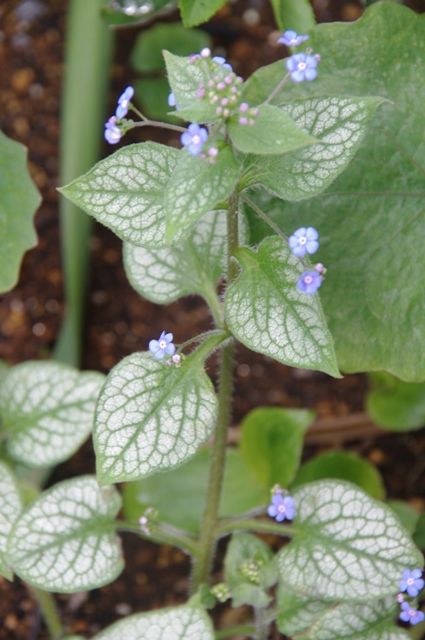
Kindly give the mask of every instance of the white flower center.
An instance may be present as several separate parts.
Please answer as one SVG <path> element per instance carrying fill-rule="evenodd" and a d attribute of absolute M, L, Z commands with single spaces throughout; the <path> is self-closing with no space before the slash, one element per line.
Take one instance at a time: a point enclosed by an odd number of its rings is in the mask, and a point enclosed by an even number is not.
<path fill-rule="evenodd" d="M 298 65 L 298 69 L 300 70 L 304 70 L 306 67 L 306 63 L 304 62 L 299 62 Z"/>
<path fill-rule="evenodd" d="M 280 504 L 278 507 L 278 511 L 281 513 L 284 513 L 286 510 L 286 508 L 284 504 Z"/>
<path fill-rule="evenodd" d="M 192 143 L 194 144 L 198 144 L 202 141 L 201 140 L 199 135 L 194 135 L 192 138 Z"/>
<path fill-rule="evenodd" d="M 411 576 L 409 579 L 408 577 L 407 584 L 408 585 L 410 586 L 413 585 L 415 581 Z"/>
<path fill-rule="evenodd" d="M 160 340 L 159 343 L 160 349 L 164 350 L 166 347 L 167 346 L 167 342 L 164 340 Z"/>
<path fill-rule="evenodd" d="M 304 280 L 307 285 L 312 283 L 313 279 L 312 276 L 308 275 L 309 276 L 306 276 Z"/>
<path fill-rule="evenodd" d="M 303 245 L 307 242 L 307 238 L 305 236 L 301 236 L 299 239 L 299 244 Z"/>

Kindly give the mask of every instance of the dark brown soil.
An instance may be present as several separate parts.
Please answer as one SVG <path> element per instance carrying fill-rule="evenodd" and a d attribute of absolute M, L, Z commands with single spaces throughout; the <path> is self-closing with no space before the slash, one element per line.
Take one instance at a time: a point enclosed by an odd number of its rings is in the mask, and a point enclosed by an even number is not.
<path fill-rule="evenodd" d="M 0 357 L 12 364 L 30 359 L 47 358 L 58 334 L 63 311 L 62 275 L 60 263 L 57 203 L 59 114 L 65 13 L 68 3 L 61 0 L 32 1 L 4 0 L 0 6 L 0 130 L 28 146 L 30 171 L 44 199 L 35 219 L 40 242 L 25 257 L 18 286 L 0 299 Z M 127 354 L 146 348 L 147 341 L 165 327 L 174 333 L 178 343 L 209 327 L 208 312 L 202 300 L 193 296 L 164 308 L 144 301 L 129 287 L 122 269 L 120 242 L 104 228 L 96 228 L 92 241 L 92 269 L 86 321 L 84 367 L 107 371 Z M 185 601 L 190 565 L 181 553 L 168 547 L 159 547 L 126 536 L 124 542 L 128 569 L 111 585 L 88 594 L 58 597 L 58 601 L 69 631 L 89 636 L 113 621 L 129 613 Z M 288 369 L 239 347 L 236 377 L 234 420 L 237 424 L 250 409 L 259 405 L 275 405 L 313 408 L 321 421 L 362 411 L 367 382 L 364 376 L 356 375 L 336 381 L 322 374 Z M 208 26 L 216 46 L 223 47 L 239 73 L 246 77 L 259 66 L 277 59 L 280 55 L 271 36 L 274 28 L 268 3 L 263 0 L 239 1 L 226 6 Z M 374 433 L 352 440 L 349 447 L 370 459 L 383 474 L 389 496 L 407 499 L 424 509 L 425 433 L 417 433 L 376 438 Z M 19 580 L 11 584 L 0 578 L 0 640 L 48 640 L 33 599 Z M 315 0 L 314 5 L 319 21 L 356 19 L 362 12 L 362 2 Z M 126 60 L 136 33 L 126 30 L 119 33 L 117 62 L 113 69 L 112 105 L 124 82 L 132 79 Z M 75 458 L 55 471 L 51 482 L 92 470 L 94 466 L 91 445 L 87 444 Z M 228 611 L 222 614 L 221 623 L 228 625 L 235 623 L 244 612 Z M 247 23 L 247 9 L 259 12 L 259 23 Z M 425 10 L 422 0 L 406 3 L 417 10 Z M 309 445 L 306 455 L 319 449 Z M 39 11 L 29 16 L 29 5 Z"/>

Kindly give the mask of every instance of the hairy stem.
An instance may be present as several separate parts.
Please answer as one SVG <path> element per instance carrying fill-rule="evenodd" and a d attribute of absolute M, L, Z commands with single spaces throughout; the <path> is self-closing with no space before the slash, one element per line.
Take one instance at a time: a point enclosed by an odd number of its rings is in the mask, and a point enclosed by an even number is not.
<path fill-rule="evenodd" d="M 269 633 L 269 621 L 268 623 L 266 612 L 264 608 L 259 608 L 255 607 L 254 610 L 256 627 L 255 640 L 267 640 Z"/>
<path fill-rule="evenodd" d="M 46 625 L 51 640 L 59 640 L 64 636 L 64 631 L 57 606 L 53 596 L 49 593 L 36 588 L 31 588 L 32 593 L 37 602 L 41 612 L 42 617 Z"/>
<path fill-rule="evenodd" d="M 271 218 L 254 202 L 247 196 L 243 194 L 242 198 L 245 203 L 252 208 L 255 213 L 279 236 L 286 241 L 289 240 L 287 236 Z"/>
<path fill-rule="evenodd" d="M 216 537 L 223 537 L 235 531 L 247 530 L 261 533 L 270 533 L 275 535 L 279 535 L 292 538 L 296 532 L 296 527 L 289 525 L 284 525 L 280 523 L 275 523 L 262 520 L 250 519 L 232 520 L 230 519 L 219 522 L 215 530 Z"/>
<path fill-rule="evenodd" d="M 289 78 L 289 74 L 288 72 L 281 80 L 265 101 L 264 100 L 263 104 L 267 104 L 271 102 L 278 94 L 286 84 L 288 82 Z"/>
<path fill-rule="evenodd" d="M 149 541 L 161 544 L 166 544 L 177 547 L 186 553 L 192 556 L 196 556 L 197 552 L 197 548 L 196 541 L 190 537 L 190 534 L 165 523 L 159 523 L 152 527 L 152 533 L 147 534 L 142 531 L 141 527 L 136 524 L 122 521 L 117 521 L 117 531 L 129 532 L 136 534 Z"/>
<path fill-rule="evenodd" d="M 218 517 L 226 455 L 227 433 L 231 417 L 231 404 L 233 385 L 234 346 L 233 341 L 223 347 L 220 355 L 218 401 L 218 418 L 210 465 L 208 487 L 197 556 L 194 560 L 192 576 L 192 591 L 195 592 L 201 584 L 208 581 L 216 545 L 215 530 Z M 237 276 L 237 266 L 233 257 L 238 245 L 238 208 L 239 202 L 238 195 L 235 191 L 229 199 L 229 205 L 227 213 L 227 286 Z"/>

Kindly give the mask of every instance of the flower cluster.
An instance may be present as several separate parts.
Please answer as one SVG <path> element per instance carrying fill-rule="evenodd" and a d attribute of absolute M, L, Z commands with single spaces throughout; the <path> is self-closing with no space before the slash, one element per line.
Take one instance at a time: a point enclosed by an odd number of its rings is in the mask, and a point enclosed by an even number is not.
<path fill-rule="evenodd" d="M 202 127 L 195 123 L 189 125 L 187 130 L 182 134 L 180 139 L 182 144 L 188 151 L 191 155 L 195 156 L 199 155 L 202 149 L 208 138 L 208 130 L 204 127 Z"/>
<path fill-rule="evenodd" d="M 109 118 L 105 125 L 105 129 L 104 136 L 107 142 L 111 144 L 115 144 L 119 142 L 125 132 L 125 129 L 120 121 L 127 115 L 130 107 L 132 97 L 134 96 L 134 87 L 128 86 L 120 96 L 118 99 L 116 110 L 114 115 Z"/>
<path fill-rule="evenodd" d="M 397 601 L 400 605 L 400 611 L 399 618 L 401 621 L 415 625 L 425 620 L 425 613 L 415 608 L 412 603 L 404 601 L 404 596 L 405 592 L 410 598 L 416 598 L 423 589 L 425 585 L 422 570 L 418 568 L 413 570 L 405 569 L 403 572 L 399 586 L 400 592 L 397 596 Z"/>
<path fill-rule="evenodd" d="M 312 227 L 301 227 L 294 232 L 288 239 L 288 244 L 292 254 L 299 258 L 314 254 L 319 249 L 319 235 L 316 229 Z M 302 292 L 308 295 L 313 295 L 319 288 L 323 281 L 326 270 L 322 263 L 317 263 L 313 269 L 309 269 L 304 271 L 299 278 L 297 284 L 297 289 Z"/>
<path fill-rule="evenodd" d="M 260 570 L 264 564 L 264 560 L 260 558 L 256 560 L 252 559 L 247 560 L 243 562 L 240 568 L 240 572 L 244 578 L 248 579 L 251 583 L 259 585 L 260 581 Z"/>
<path fill-rule="evenodd" d="M 268 506 L 267 511 L 268 515 L 273 518 L 278 522 L 282 522 L 285 520 L 292 521 L 296 515 L 296 508 L 294 500 L 291 496 L 278 485 L 276 485 L 272 490 L 271 504 Z"/>
<path fill-rule="evenodd" d="M 317 67 L 320 60 L 320 56 L 312 53 L 311 49 L 304 52 L 297 53 L 285 59 L 285 65 L 290 77 L 293 82 L 298 83 L 305 81 L 312 81 L 318 76 Z M 296 47 L 308 40 L 310 36 L 302 34 L 298 34 L 293 30 L 286 30 L 278 40 L 278 43 L 291 47 Z"/>

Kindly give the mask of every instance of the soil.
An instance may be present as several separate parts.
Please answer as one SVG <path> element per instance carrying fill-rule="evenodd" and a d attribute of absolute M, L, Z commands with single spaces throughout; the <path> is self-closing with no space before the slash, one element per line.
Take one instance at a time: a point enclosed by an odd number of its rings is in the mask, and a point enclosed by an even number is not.
<path fill-rule="evenodd" d="M 35 219 L 39 245 L 25 255 L 18 285 L 0 299 L 0 357 L 11 364 L 27 360 L 48 357 L 59 331 L 64 307 L 59 247 L 57 197 L 60 90 L 63 70 L 63 39 L 67 3 L 60 0 L 3 0 L 0 7 L 0 130 L 29 147 L 29 169 L 44 199 Z M 352 375 L 336 381 L 322 374 L 286 368 L 239 347 L 235 383 L 234 421 L 236 425 L 249 410 L 261 404 L 313 408 L 319 418 L 310 436 L 305 456 L 347 442 L 350 449 L 360 453 L 376 465 L 383 476 L 389 497 L 406 499 L 424 510 L 425 458 L 425 431 L 398 435 L 386 435 L 378 431 L 362 413 L 367 380 L 363 375 Z M 83 367 L 106 372 L 127 354 L 146 348 L 147 341 L 164 327 L 174 332 L 176 342 L 181 342 L 210 326 L 208 311 L 201 299 L 192 296 L 163 308 L 143 300 L 130 288 L 122 268 L 120 241 L 105 228 L 96 227 L 91 241 L 91 276 L 87 308 Z M 69 632 L 90 635 L 128 613 L 179 603 L 185 600 L 188 585 L 189 563 L 183 554 L 166 546 L 159 547 L 129 536 L 123 536 L 127 568 L 113 584 L 90 593 L 58 597 L 58 602 Z M 238 0 L 228 4 L 207 26 L 216 47 L 224 51 L 240 74 L 246 77 L 259 66 L 282 57 L 275 44 L 276 32 L 268 3 L 264 0 Z M 0 640 L 47 640 L 47 634 L 32 596 L 17 578 L 12 584 L 0 578 Z M 117 56 L 112 70 L 111 109 L 124 82 L 132 81 L 127 56 L 138 32 L 129 29 L 118 32 Z M 357 19 L 363 10 L 362 2 L 314 0 L 316 17 L 321 21 Z M 73 459 L 55 470 L 49 482 L 94 471 L 92 446 L 88 442 Z M 222 610 L 219 624 L 237 623 L 247 612 L 236 610 Z M 423 0 L 406 4 L 419 11 L 425 11 Z M 173 138 L 162 135 L 161 142 L 173 142 Z M 238 439 L 236 426 L 231 437 Z M 318 439 L 319 432 L 327 436 Z"/>

